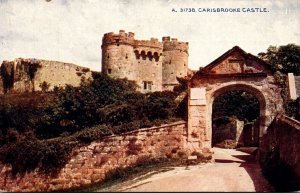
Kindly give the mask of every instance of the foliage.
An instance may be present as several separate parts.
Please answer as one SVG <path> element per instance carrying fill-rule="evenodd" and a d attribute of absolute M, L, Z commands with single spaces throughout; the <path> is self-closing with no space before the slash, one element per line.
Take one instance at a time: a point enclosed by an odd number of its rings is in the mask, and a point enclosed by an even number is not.
<path fill-rule="evenodd" d="M 291 111 L 291 102 L 289 101 L 288 94 L 288 88 L 287 73 L 293 73 L 296 75 L 300 75 L 300 47 L 299 45 L 291 44 L 286 44 L 288 45 L 283 45 L 278 47 L 274 46 L 271 46 L 268 48 L 266 53 L 259 53 L 259 57 L 267 61 L 275 72 L 274 74 L 275 80 L 280 87 L 282 88 L 281 95 L 284 101 L 284 107 L 287 114 L 290 115 Z"/>
<path fill-rule="evenodd" d="M 50 86 L 50 83 L 47 83 L 46 81 L 42 81 L 44 82 L 40 83 L 40 85 L 39 85 L 43 92 L 49 91 L 48 90 Z"/>
<path fill-rule="evenodd" d="M 10 136 L 8 140 L 0 149 L 0 158 L 2 163 L 12 165 L 12 172 L 14 175 L 18 173 L 22 173 L 33 170 L 37 168 L 42 172 L 54 172 L 60 169 L 64 165 L 65 165 L 68 159 L 68 155 L 72 147 L 71 145 L 67 145 L 63 140 L 57 141 L 37 140 L 32 134 L 28 134 L 20 135 L 15 130 L 14 134 L 10 133 Z"/>
<path fill-rule="evenodd" d="M 256 97 L 255 97 L 249 93 L 241 90 L 236 90 L 238 91 L 231 91 L 224 94 L 216 98 L 213 104 L 213 120 L 214 120 L 221 117 L 228 116 L 234 116 L 238 118 L 239 120 L 243 120 L 247 122 L 251 122 L 259 116 L 259 102 Z"/>
<path fill-rule="evenodd" d="M 287 105 L 286 106 L 286 112 L 287 116 L 291 117 L 299 121 L 300 121 L 300 98 L 299 96 L 296 100 L 292 100 L 288 101 Z"/>
<path fill-rule="evenodd" d="M 78 132 L 71 136 L 74 137 L 78 140 L 82 142 L 91 142 L 95 140 L 100 139 L 102 137 L 107 136 L 112 134 L 111 129 L 105 125 L 98 125 L 100 126 L 96 126 L 89 128 L 87 128 Z"/>
<path fill-rule="evenodd" d="M 7 94 L 0 96 L 0 161 L 12 165 L 14 173 L 24 172 L 38 168 L 42 171 L 48 172 L 62 167 L 69 158 L 68 153 L 74 146 L 100 139 L 104 136 L 123 133 L 144 127 L 149 127 L 170 121 L 177 120 L 176 113 L 177 102 L 175 101 L 177 94 L 171 91 L 157 92 L 143 94 L 136 91 L 136 84 L 126 79 L 112 79 L 100 73 L 93 73 L 93 81 L 84 80 L 79 88 L 68 85 L 64 88 L 55 87 L 53 91 L 16 94 Z"/>
<path fill-rule="evenodd" d="M 260 106 L 259 102 L 257 98 L 251 94 L 242 90 L 237 90 L 235 91 L 230 91 L 217 97 L 216 98 L 213 103 L 213 115 L 212 113 L 213 128 L 212 145 L 217 147 L 230 148 L 236 148 L 236 121 L 239 120 L 243 121 L 246 123 L 255 121 L 259 116 L 260 110 Z"/>
<path fill-rule="evenodd" d="M 0 67 L 0 74 L 3 80 L 2 80 L 3 82 L 4 92 L 8 92 L 6 91 L 10 89 L 13 87 L 14 79 L 12 75 L 12 71 L 13 71 L 11 63 L 2 63 Z"/>
<path fill-rule="evenodd" d="M 268 48 L 266 53 L 259 53 L 259 56 L 267 60 L 269 64 L 270 63 L 274 70 L 279 71 L 285 73 L 295 73 L 296 75 L 300 75 L 300 47 L 299 45 L 291 44 L 281 46 L 277 47 L 275 46 L 271 46 Z"/>
<path fill-rule="evenodd" d="M 187 90 L 188 86 L 188 78 L 186 77 L 187 78 L 177 77 L 176 78 L 179 84 L 175 86 L 173 90 L 175 91 L 173 92 L 179 92 L 177 93 L 184 92 Z"/>

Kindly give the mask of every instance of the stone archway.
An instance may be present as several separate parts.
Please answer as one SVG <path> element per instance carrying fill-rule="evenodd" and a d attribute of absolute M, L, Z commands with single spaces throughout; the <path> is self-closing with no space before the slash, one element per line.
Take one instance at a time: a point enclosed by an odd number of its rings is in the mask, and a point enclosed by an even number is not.
<path fill-rule="evenodd" d="M 244 90 L 257 98 L 260 104 L 260 120 L 259 125 L 260 131 L 259 135 L 260 139 L 265 133 L 266 129 L 273 119 L 278 113 L 283 111 L 282 103 L 282 98 L 280 94 L 281 89 L 277 84 L 273 75 L 273 72 L 268 64 L 256 57 L 250 54 L 245 52 L 240 48 L 236 46 L 225 53 L 210 64 L 195 73 L 188 83 L 188 138 L 187 145 L 190 150 L 197 148 L 202 150 L 211 148 L 212 126 L 212 106 L 215 98 L 225 92 L 236 90 Z"/>
<path fill-rule="evenodd" d="M 212 120 L 213 104 L 216 98 L 226 93 L 233 91 L 244 91 L 252 95 L 258 100 L 259 104 L 259 118 L 258 116 L 259 124 L 259 137 L 262 137 L 265 132 L 266 128 L 266 125 L 268 125 L 268 123 L 265 117 L 267 116 L 266 106 L 267 106 L 266 102 L 266 98 L 263 93 L 252 85 L 248 84 L 239 84 L 233 83 L 231 84 L 227 84 L 223 86 L 219 86 L 214 89 L 210 92 L 211 96 L 209 97 L 208 106 L 207 116 L 208 120 L 206 126 L 208 135 L 212 138 L 213 136 L 213 131 L 212 124 L 213 126 Z"/>

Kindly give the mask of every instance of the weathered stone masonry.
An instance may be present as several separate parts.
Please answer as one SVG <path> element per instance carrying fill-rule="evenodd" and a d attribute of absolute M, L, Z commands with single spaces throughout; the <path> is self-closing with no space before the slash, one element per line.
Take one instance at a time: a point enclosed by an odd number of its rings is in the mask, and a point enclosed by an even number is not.
<path fill-rule="evenodd" d="M 36 171 L 27 173 L 23 176 L 12 177 L 11 171 L 11 167 L 7 165 L 0 165 L 0 189 L 7 191 L 45 191 L 64 190 L 72 188 L 77 188 L 94 183 L 101 183 L 105 178 L 106 174 L 116 168 L 125 168 L 134 164 L 139 160 L 153 158 L 179 157 L 187 155 L 186 148 L 187 130 L 186 123 L 182 121 L 175 123 L 152 128 L 142 129 L 117 136 L 110 136 L 94 142 L 87 146 L 79 148 L 73 150 L 70 161 L 65 166 L 56 177 L 45 176 L 39 174 Z M 197 151 L 197 149 L 190 149 L 190 151 Z"/>
<path fill-rule="evenodd" d="M 283 101 L 280 93 L 281 89 L 276 82 L 268 64 L 256 57 L 248 53 L 247 53 L 237 46 L 236 46 L 229 50 L 210 64 L 198 71 L 189 81 L 188 96 L 188 141 L 201 148 L 211 148 L 212 132 L 212 107 L 215 98 L 227 92 L 237 90 L 242 90 L 251 94 L 257 98 L 260 104 L 259 129 L 260 133 L 259 136 L 261 137 L 265 134 L 266 129 L 277 114 L 283 111 Z M 199 138 L 193 138 L 196 134 Z"/>
<path fill-rule="evenodd" d="M 102 41 L 102 72 L 113 78 L 127 78 L 136 82 L 139 87 L 139 91 L 143 92 L 169 90 L 172 90 L 174 86 L 179 84 L 176 77 L 183 77 L 187 76 L 188 70 L 188 42 L 179 42 L 176 38 L 164 37 L 162 38 L 162 42 L 160 42 L 155 38 L 151 38 L 151 40 L 136 40 L 134 37 L 134 33 L 130 32 L 126 33 L 124 30 L 120 30 L 118 34 L 112 32 L 104 34 Z"/>
<path fill-rule="evenodd" d="M 79 86 L 82 80 L 92 79 L 92 74 L 89 68 L 81 67 L 74 64 L 55 61 L 42 60 L 36 59 L 27 59 L 19 58 L 12 61 L 3 61 L 0 68 L 1 69 L 0 76 L 0 94 L 7 93 L 7 92 L 12 93 L 12 92 L 17 93 L 38 91 L 42 90 L 40 85 L 45 81 L 49 86 L 48 90 L 52 90 L 56 86 L 61 87 L 65 87 L 66 84 L 69 84 L 73 86 Z"/>

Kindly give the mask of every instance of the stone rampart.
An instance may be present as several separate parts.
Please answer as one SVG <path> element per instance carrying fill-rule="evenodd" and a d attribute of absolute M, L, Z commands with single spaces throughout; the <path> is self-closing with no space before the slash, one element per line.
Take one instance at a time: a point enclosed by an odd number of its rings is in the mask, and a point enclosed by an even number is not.
<path fill-rule="evenodd" d="M 121 135 L 105 137 L 86 146 L 74 149 L 71 154 L 71 159 L 59 173 L 55 176 L 40 175 L 37 171 L 27 173 L 21 176 L 13 177 L 11 173 L 11 167 L 7 165 L 0 165 L 0 189 L 6 191 L 24 191 L 28 192 L 35 191 L 54 191 L 74 189 L 93 184 L 103 182 L 110 173 L 116 169 L 126 168 L 131 166 L 144 159 L 161 158 L 168 158 L 183 157 L 187 156 L 185 148 L 186 144 L 187 130 L 185 121 L 180 121 L 171 124 L 133 131 Z"/>
<path fill-rule="evenodd" d="M 36 59 L 28 59 L 18 58 L 13 61 L 3 61 L 0 68 L 0 94 L 7 93 L 19 93 L 26 92 L 41 91 L 43 87 L 42 86 L 43 83 L 48 85 L 47 90 L 52 90 L 55 86 L 59 87 L 63 87 L 68 84 L 74 86 L 79 86 L 82 80 L 92 79 L 92 74 L 89 68 L 81 67 L 74 64 L 55 61 L 42 60 Z"/>

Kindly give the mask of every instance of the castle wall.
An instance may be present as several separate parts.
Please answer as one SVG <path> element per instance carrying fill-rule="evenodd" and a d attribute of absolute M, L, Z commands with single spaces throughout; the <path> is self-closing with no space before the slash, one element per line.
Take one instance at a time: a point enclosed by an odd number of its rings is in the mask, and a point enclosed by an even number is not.
<path fill-rule="evenodd" d="M 74 86 L 80 86 L 81 80 L 86 79 L 86 80 L 93 77 L 89 69 L 72 64 L 54 61 L 41 60 L 33 59 L 25 59 L 19 58 L 15 60 L 10 62 L 4 61 L 1 66 L 1 77 L 0 92 L 4 93 L 8 92 L 13 93 L 17 93 L 38 91 L 42 90 L 41 84 L 45 82 L 49 85 L 48 90 L 53 90 L 54 86 L 63 87 L 67 84 Z"/>
<path fill-rule="evenodd" d="M 91 71 L 87 68 L 81 67 L 73 64 L 54 61 L 41 60 L 40 63 L 41 66 L 36 73 L 34 80 L 34 87 L 35 91 L 39 91 L 42 90 L 40 85 L 45 81 L 49 84 L 49 90 L 53 90 L 54 86 L 63 87 L 68 84 L 69 84 L 76 87 L 81 85 L 80 84 L 83 78 L 84 79 L 86 80 L 93 77 L 92 76 Z"/>
<path fill-rule="evenodd" d="M 162 53 L 162 46 L 161 44 L 157 47 L 149 47 L 141 45 L 135 47 L 135 51 L 136 60 L 135 65 L 136 63 L 137 74 L 136 81 L 138 85 L 141 92 L 160 91 L 162 90 L 162 62 L 160 54 Z M 143 84 L 151 84 L 151 86 L 150 87 Z M 152 43 L 150 40 L 149 43 Z M 157 43 L 158 41 L 156 42 L 152 42 Z"/>
<path fill-rule="evenodd" d="M 0 190 L 12 192 L 21 191 L 29 192 L 42 191 L 58 191 L 74 189 L 89 185 L 103 183 L 108 176 L 119 169 L 125 169 L 140 164 L 147 164 L 152 159 L 156 159 L 177 158 L 186 159 L 189 153 L 190 153 L 186 146 L 186 123 L 182 121 L 170 124 L 144 129 L 142 129 L 120 135 L 105 137 L 86 146 L 75 148 L 70 155 L 70 161 L 54 176 L 41 174 L 37 170 L 13 177 L 10 165 L 4 165 L 0 163 Z M 198 149 L 190 149 L 195 152 Z"/>

